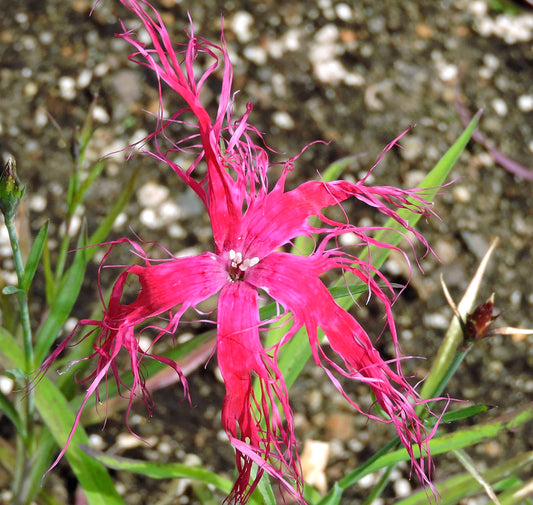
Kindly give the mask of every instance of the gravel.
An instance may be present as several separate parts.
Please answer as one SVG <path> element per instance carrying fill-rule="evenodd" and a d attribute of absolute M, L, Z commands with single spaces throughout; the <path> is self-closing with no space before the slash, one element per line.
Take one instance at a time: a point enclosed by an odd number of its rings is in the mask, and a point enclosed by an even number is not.
<path fill-rule="evenodd" d="M 217 40 L 220 34 L 220 13 L 225 17 L 225 34 L 235 71 L 238 111 L 250 100 L 255 104 L 251 119 L 282 159 L 297 154 L 305 145 L 317 139 L 332 140 L 329 145 L 315 144 L 302 153 L 288 184 L 315 177 L 331 162 L 349 154 L 360 154 L 344 176 L 356 179 L 371 166 L 385 144 L 410 125 L 417 126 L 403 142 L 404 150 L 391 152 L 373 172 L 375 184 L 416 185 L 463 130 L 453 105 L 458 91 L 472 112 L 483 107 L 482 131 L 502 152 L 524 165 L 533 165 L 533 50 L 533 12 L 523 1 L 518 15 L 497 11 L 484 1 L 450 0 L 431 2 L 408 0 L 341 2 L 322 0 L 301 2 L 187 1 L 160 0 L 161 12 L 179 39 L 190 11 L 198 35 Z M 143 170 L 137 192 L 114 231 L 114 236 L 132 236 L 131 227 L 147 241 L 156 241 L 175 253 L 211 247 L 208 222 L 190 193 L 166 168 L 139 156 L 127 162 L 119 151 L 153 130 L 158 97 L 153 77 L 127 61 L 128 47 L 114 35 L 122 18 L 128 26 L 136 26 L 129 13 L 110 0 L 103 0 L 90 17 L 91 0 L 22 0 L 5 4 L 0 25 L 0 117 L 0 151 L 15 154 L 21 178 L 27 183 L 27 206 L 32 234 L 50 218 L 50 235 L 58 240 L 65 212 L 66 182 L 72 167 L 68 144 L 73 131 L 81 125 L 95 94 L 100 95 L 92 116 L 97 129 L 89 154 L 89 161 L 110 153 L 102 179 L 88 195 L 85 209 L 90 232 L 106 214 L 134 167 L 142 162 Z M 501 238 L 480 294 L 479 303 L 495 291 L 497 311 L 503 312 L 495 324 L 533 328 L 533 290 L 532 261 L 533 223 L 532 185 L 500 169 L 481 147 L 472 143 L 452 171 L 453 185 L 442 190 L 434 209 L 440 217 L 419 226 L 441 258 L 422 259 L 423 275 L 415 270 L 410 285 L 395 306 L 405 354 L 433 357 L 451 314 L 439 286 L 441 274 L 457 301 L 493 236 Z M 152 446 L 122 447 L 116 435 L 125 432 L 121 415 L 110 421 L 97 444 L 125 455 L 183 462 L 196 454 L 205 465 L 231 476 L 233 457 L 224 435 L 217 438 L 223 385 L 217 379 L 213 360 L 190 377 L 195 409 L 179 403 L 176 387 L 156 393 L 157 410 L 149 422 L 140 405 L 132 424 L 140 435 L 152 441 Z M 320 373 L 310 365 L 292 390 L 299 438 L 329 442 L 328 484 L 368 456 L 390 436 L 390 430 L 354 414 Z M 533 400 L 533 337 L 493 337 L 475 347 L 448 390 L 452 397 L 496 406 L 491 416 Z M 190 487 L 118 474 L 127 504 L 160 503 L 179 492 L 178 503 L 195 503 Z M 532 449 L 532 424 L 471 451 L 472 458 L 488 466 L 520 450 Z M 390 503 L 416 486 L 406 466 L 399 470 L 382 503 Z M 0 235 L 0 260 L 4 281 L 13 281 L 12 265 L 3 231 Z M 87 318 L 96 297 L 95 284 L 89 280 L 76 315 Z M 373 475 L 346 496 L 346 503 L 360 503 L 377 477 Z M 378 336 L 381 323 L 365 305 L 357 313 L 372 333 Z M 405 282 L 408 273 L 397 258 L 386 267 L 396 282 Z M 460 469 L 452 459 L 438 458 L 437 475 L 442 477 Z M 415 379 L 423 379 L 430 362 L 418 359 L 412 370 Z M 347 206 L 354 222 L 367 223 L 372 214 Z M 66 479 L 58 472 L 49 480 L 68 497 Z M 353 393 L 363 403 L 371 401 L 365 388 L 356 386 Z M 180 103 L 169 95 L 167 109 L 176 111 Z M 217 93 L 213 87 L 205 97 L 214 107 Z M 381 343 L 384 353 L 391 352 L 387 343 Z"/>

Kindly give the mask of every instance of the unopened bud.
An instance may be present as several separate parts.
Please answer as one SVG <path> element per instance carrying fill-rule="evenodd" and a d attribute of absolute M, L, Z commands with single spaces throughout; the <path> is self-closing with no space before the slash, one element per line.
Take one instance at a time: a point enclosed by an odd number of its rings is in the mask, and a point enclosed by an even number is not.
<path fill-rule="evenodd" d="M 18 178 L 16 171 L 16 164 L 14 159 L 10 157 L 5 164 L 1 174 L 0 175 L 0 208 L 6 219 L 13 219 L 16 213 L 19 204 L 24 194 L 25 189 Z"/>

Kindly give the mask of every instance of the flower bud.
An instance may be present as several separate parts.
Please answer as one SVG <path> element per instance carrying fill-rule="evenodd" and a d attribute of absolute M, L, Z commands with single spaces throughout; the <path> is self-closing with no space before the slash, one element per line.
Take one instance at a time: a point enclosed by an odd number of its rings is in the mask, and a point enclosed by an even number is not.
<path fill-rule="evenodd" d="M 15 215 L 19 204 L 24 194 L 25 189 L 18 178 L 16 171 L 16 164 L 14 158 L 10 157 L 5 164 L 1 174 L 0 175 L 0 209 L 7 220 L 12 219 Z"/>

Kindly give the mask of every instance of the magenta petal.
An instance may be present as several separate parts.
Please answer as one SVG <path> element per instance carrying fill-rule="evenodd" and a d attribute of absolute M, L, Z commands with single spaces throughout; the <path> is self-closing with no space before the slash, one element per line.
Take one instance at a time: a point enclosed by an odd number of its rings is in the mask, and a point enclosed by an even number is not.
<path fill-rule="evenodd" d="M 141 285 L 141 291 L 135 301 L 129 307 L 135 310 L 129 316 L 129 321 L 137 323 L 149 317 L 157 315 L 180 305 L 180 314 L 218 292 L 227 280 L 228 275 L 217 256 L 211 253 L 205 253 L 201 255 L 179 258 L 159 263 L 149 264 L 145 266 L 134 265 L 126 271 L 137 276 Z"/>
<path fill-rule="evenodd" d="M 284 381 L 273 358 L 263 350 L 259 337 L 259 316 L 257 304 L 257 289 L 244 282 L 228 283 L 220 293 L 218 308 L 218 330 L 217 349 L 218 363 L 227 389 L 222 410 L 222 420 L 224 428 L 236 449 L 236 459 L 239 476 L 228 499 L 230 503 L 245 503 L 257 485 L 264 471 L 276 478 L 299 503 L 305 503 L 300 492 L 301 472 L 293 429 L 293 418 Z M 252 380 L 258 377 L 262 393 L 261 397 L 255 397 Z M 260 463 L 256 478 L 252 480 L 251 470 L 254 462 Z M 296 491 L 287 482 L 285 475 L 295 480 L 298 486 Z M 278 409 L 277 400 L 282 408 L 282 412 Z"/>
<path fill-rule="evenodd" d="M 354 407 L 360 408 L 347 394 L 333 372 L 354 380 L 362 381 L 370 386 L 377 400 L 395 426 L 399 436 L 412 458 L 413 468 L 423 483 L 429 483 L 424 462 L 428 438 L 411 402 L 418 402 L 418 395 L 402 375 L 398 364 L 397 371 L 393 371 L 381 357 L 364 329 L 350 314 L 339 306 L 319 278 L 320 274 L 336 266 L 335 259 L 317 255 L 308 257 L 301 257 L 284 253 L 273 253 L 259 263 L 246 279 L 264 290 L 293 314 L 294 320 L 289 337 L 302 326 L 306 328 L 315 362 L 324 368 L 335 385 Z M 341 359 L 344 366 L 340 366 L 327 357 L 321 347 L 319 329 L 325 333 L 331 347 Z M 387 321 L 394 337 L 395 331 L 389 302 L 375 283 L 369 281 L 369 289 L 382 300 L 387 311 Z M 419 460 L 414 458 L 413 445 L 419 446 L 424 456 Z"/>
<path fill-rule="evenodd" d="M 248 255 L 261 257 L 299 236 L 319 232 L 328 234 L 329 228 L 317 229 L 309 225 L 308 220 L 311 216 L 318 216 L 327 224 L 336 228 L 335 235 L 342 229 L 342 233 L 357 232 L 357 228 L 347 223 L 340 223 L 328 220 L 322 216 L 322 209 L 338 204 L 347 199 L 353 197 L 370 206 L 374 207 L 380 212 L 392 218 L 412 232 L 425 244 L 423 237 L 409 226 L 407 222 L 398 214 L 397 209 L 407 207 L 414 213 L 429 214 L 426 202 L 417 190 L 404 190 L 387 186 L 367 186 L 360 182 L 354 184 L 346 181 L 323 182 L 319 181 L 311 181 L 302 184 L 293 190 L 284 193 L 283 185 L 279 183 L 274 190 L 261 199 L 256 200 L 246 213 L 243 222 L 244 235 L 252 244 L 248 251 Z"/>

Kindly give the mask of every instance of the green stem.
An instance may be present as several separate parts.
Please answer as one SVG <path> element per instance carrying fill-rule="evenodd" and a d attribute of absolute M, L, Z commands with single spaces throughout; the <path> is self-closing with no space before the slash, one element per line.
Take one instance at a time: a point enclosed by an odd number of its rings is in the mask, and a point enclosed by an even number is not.
<path fill-rule="evenodd" d="M 23 334 L 23 344 L 25 360 L 24 363 L 24 373 L 26 377 L 26 389 L 22 399 L 25 405 L 23 419 L 26 435 L 25 439 L 23 443 L 25 449 L 23 458 L 17 458 L 14 483 L 23 483 L 25 474 L 34 449 L 34 416 L 35 410 L 33 389 L 30 386 L 28 378 L 34 369 L 34 359 L 32 335 L 27 294 L 24 284 L 24 277 L 25 269 L 19 242 L 15 226 L 13 217 L 5 216 L 5 224 L 7 228 L 13 255 L 18 282 L 17 296 L 18 300 Z M 23 437 L 23 433 L 19 433 L 19 437 Z"/>
<path fill-rule="evenodd" d="M 30 374 L 33 370 L 34 365 L 33 352 L 32 332 L 31 329 L 27 294 L 24 288 L 24 275 L 25 269 L 16 230 L 13 219 L 6 219 L 5 224 L 9 235 L 18 282 L 18 289 L 17 293 L 20 311 L 23 334 L 23 342 L 25 354 L 25 374 Z"/>

